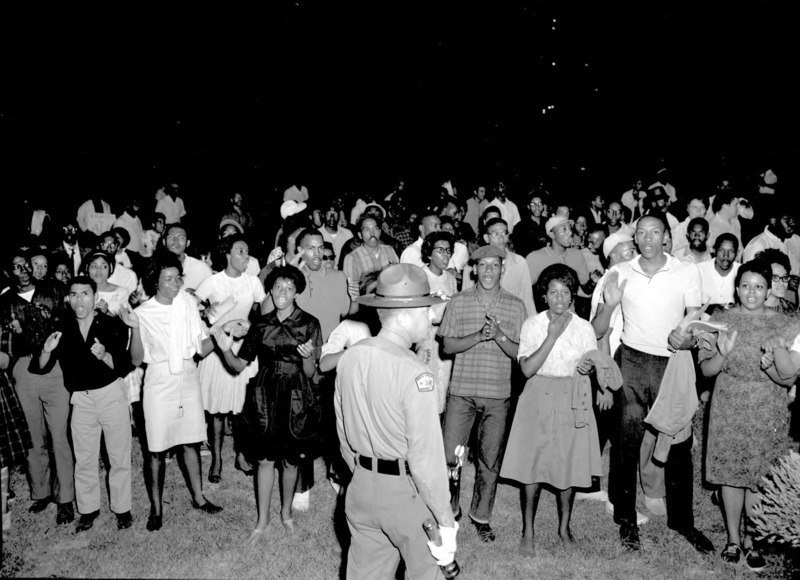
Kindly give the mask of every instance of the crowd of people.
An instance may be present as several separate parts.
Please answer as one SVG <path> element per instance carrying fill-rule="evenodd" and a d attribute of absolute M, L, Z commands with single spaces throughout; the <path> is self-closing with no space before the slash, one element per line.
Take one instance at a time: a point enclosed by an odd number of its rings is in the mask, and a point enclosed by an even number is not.
<path fill-rule="evenodd" d="M 264 224 L 247 211 L 242 193 L 234 192 L 213 233 L 195 231 L 177 182 L 159 188 L 149 209 L 137 198 L 125 199 L 118 214 L 106 200 L 93 196 L 66 217 L 29 202 L 12 220 L 25 228 L 2 260 L 0 363 L 3 530 L 11 529 L 9 469 L 25 470 L 34 514 L 55 503 L 57 524 L 67 525 L 79 514 L 76 532 L 89 531 L 102 508 L 98 463 L 102 438 L 108 451 L 109 503 L 120 530 L 131 527 L 131 458 L 134 435 L 141 440 L 150 505 L 145 528 L 154 533 L 167 523 L 161 506 L 166 466 L 175 454 L 185 468 L 192 506 L 211 516 L 223 510 L 204 496 L 203 479 L 218 485 L 226 460 L 255 479 L 257 514 L 248 542 L 256 544 L 272 524 L 269 506 L 278 471 L 281 525 L 289 534 L 296 532 L 295 512 L 313 509 L 314 459 L 324 457 L 325 473 L 346 513 L 349 578 L 387 577 L 402 558 L 411 577 L 426 577 L 454 561 L 461 512 L 459 475 L 466 462 L 476 463 L 468 520 L 482 542 L 497 540 L 491 521 L 497 486 L 501 478 L 521 485 L 521 557 L 535 557 L 535 518 L 542 489 L 555 493 L 559 519 L 558 535 L 568 550 L 577 544 L 569 525 L 576 500 L 604 500 L 626 549 L 641 550 L 639 527 L 657 515 L 702 554 L 716 550 L 706 535 L 695 527 L 693 446 L 701 446 L 705 480 L 723 509 L 727 540 L 720 557 L 757 571 L 766 567 L 752 525 L 761 479 L 793 442 L 794 383 L 800 368 L 798 297 L 800 238 L 790 204 L 780 203 L 771 170 L 753 192 L 737 191 L 727 180 L 708 193 L 684 195 L 664 168 L 647 188 L 642 180 L 615 196 L 592 191 L 583 197 L 549 193 L 543 185 L 513 195 L 503 181 L 476 184 L 465 197 L 449 182 L 416 200 L 400 181 L 393 190 L 344 202 L 294 185 L 284 191 L 279 214 Z M 432 518 L 442 543 L 427 542 L 421 523 Z M 610 472 L 604 475 L 600 455 L 610 442 Z M 707 426 L 693 434 L 693 417 L 707 413 Z M 234 456 L 225 458 L 224 436 L 233 436 Z M 640 486 L 650 516 L 635 509 Z"/>

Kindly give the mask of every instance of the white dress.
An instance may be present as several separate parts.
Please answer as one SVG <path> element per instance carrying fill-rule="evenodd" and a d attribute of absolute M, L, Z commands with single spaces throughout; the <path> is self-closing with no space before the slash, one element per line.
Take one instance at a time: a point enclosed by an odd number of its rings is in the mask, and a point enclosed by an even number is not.
<path fill-rule="evenodd" d="M 431 306 L 434 317 L 428 338 L 417 346 L 417 352 L 418 356 L 434 375 L 434 379 L 438 397 L 438 414 L 443 413 L 452 369 L 452 359 L 441 360 L 440 355 L 440 345 L 436 338 L 438 327 L 442 319 L 447 303 Z M 423 269 L 427 276 L 432 293 L 448 299 L 457 292 L 457 282 L 453 274 L 444 270 L 441 276 L 436 276 L 426 265 Z"/>
<path fill-rule="evenodd" d="M 116 316 L 122 307 L 128 303 L 130 293 L 129 290 L 121 286 L 117 286 L 115 290 L 109 292 L 98 290 L 96 294 L 96 301 L 103 300 L 108 304 L 108 314 Z"/>
<path fill-rule="evenodd" d="M 180 444 L 198 443 L 206 439 L 205 418 L 197 367 L 192 357 L 200 350 L 206 334 L 192 297 L 181 291 L 171 305 L 162 305 L 153 297 L 136 309 L 140 324 L 140 329 L 144 352 L 144 361 L 148 365 L 145 373 L 142 405 L 145 418 L 148 447 L 151 452 L 160 452 Z M 196 317 L 189 326 L 195 328 L 194 336 L 187 336 L 183 328 L 172 328 L 172 308 L 184 308 L 187 317 Z M 182 333 L 186 338 L 178 338 L 183 365 L 181 369 L 171 369 L 170 360 L 172 345 Z"/>
<path fill-rule="evenodd" d="M 199 374 L 205 410 L 212 414 L 221 413 L 240 413 L 243 407 L 247 382 L 258 373 L 258 360 L 253 360 L 240 374 L 231 374 L 227 367 L 220 358 L 218 352 L 214 351 L 199 363 Z M 219 318 L 215 323 L 223 324 L 229 321 L 239 319 L 247 320 L 254 303 L 263 301 L 266 297 L 261 281 L 256 277 L 245 273 L 236 278 L 232 278 L 223 271 L 204 280 L 196 290 L 195 296 L 212 304 L 225 302 L 231 309 Z M 237 355 L 243 342 L 237 339 L 231 350 Z"/>

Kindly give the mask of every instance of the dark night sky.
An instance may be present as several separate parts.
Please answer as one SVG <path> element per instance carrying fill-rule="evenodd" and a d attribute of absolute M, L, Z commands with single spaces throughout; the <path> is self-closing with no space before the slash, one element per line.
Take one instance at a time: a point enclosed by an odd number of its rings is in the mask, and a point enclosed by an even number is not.
<path fill-rule="evenodd" d="M 0 98 L 3 169 L 0 183 L 5 191 L 38 190 L 61 201 L 78 199 L 94 188 L 111 197 L 151 191 L 163 174 L 176 171 L 200 197 L 240 184 L 259 194 L 300 181 L 319 191 L 384 188 L 397 176 L 407 177 L 421 193 L 450 176 L 466 188 L 474 180 L 503 175 L 521 190 L 542 178 L 563 191 L 596 186 L 622 192 L 637 172 L 648 176 L 664 157 L 688 187 L 704 187 L 727 171 L 742 175 L 771 166 L 787 176 L 798 158 L 795 74 L 798 56 L 787 2 L 751 0 L 712 7 L 702 3 L 606 2 L 338 2 L 330 0 L 241 4 L 161 2 L 74 2 L 3 7 L 4 89 Z"/>

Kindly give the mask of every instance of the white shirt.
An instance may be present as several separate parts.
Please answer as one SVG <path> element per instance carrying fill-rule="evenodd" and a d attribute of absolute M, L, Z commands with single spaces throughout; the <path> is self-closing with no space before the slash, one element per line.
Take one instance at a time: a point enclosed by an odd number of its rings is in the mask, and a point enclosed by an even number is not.
<path fill-rule="evenodd" d="M 117 217 L 111 212 L 110 205 L 106 202 L 101 200 L 101 204 L 103 212 L 99 213 L 95 211 L 93 202 L 90 198 L 79 207 L 76 218 L 77 224 L 82 231 L 91 231 L 97 235 L 99 235 L 111 229 Z"/>
<path fill-rule="evenodd" d="M 579 317 L 573 312 L 567 328 L 558 338 L 548 356 L 537 372 L 537 375 L 556 377 L 573 377 L 578 361 L 588 352 L 597 349 L 597 343 L 592 325 L 587 321 Z M 548 312 L 542 312 L 527 319 L 522 325 L 517 360 L 527 357 L 537 350 L 543 343 L 547 335 L 549 322 Z"/>
<path fill-rule="evenodd" d="M 200 260 L 187 255 L 182 263 L 183 269 L 183 290 L 194 290 L 199 287 L 200 283 L 207 278 L 213 275 L 213 273 L 209 266 Z"/>
<path fill-rule="evenodd" d="M 122 212 L 124 213 L 114 222 L 113 227 L 121 227 L 127 230 L 130 236 L 130 242 L 127 247 L 122 249 L 127 249 L 133 252 L 140 253 L 142 246 L 142 240 L 144 232 L 141 222 L 138 216 L 132 216 L 126 212 Z"/>
<path fill-rule="evenodd" d="M 130 269 L 120 264 L 116 264 L 113 274 L 108 277 L 108 282 L 126 289 L 130 295 L 132 293 L 137 290 L 138 282 L 137 275 Z"/>
<path fill-rule="evenodd" d="M 795 234 L 790 238 L 786 240 L 782 240 L 773 234 L 766 226 L 764 232 L 754 237 L 746 246 L 743 253 L 743 262 L 747 262 L 755 258 L 757 253 L 766 249 L 777 249 L 789 256 L 791 269 L 790 274 L 795 275 L 800 274 L 800 237 Z"/>
<path fill-rule="evenodd" d="M 326 343 L 322 347 L 320 353 L 320 358 L 328 354 L 335 354 L 341 352 L 362 340 L 371 337 L 367 324 L 355 320 L 345 319 L 332 331 Z"/>
<path fill-rule="evenodd" d="M 683 262 L 667 254 L 665 264 L 652 277 L 648 277 L 642 269 L 640 263 L 644 257 L 640 256 L 630 261 L 616 265 L 608 271 L 619 271 L 619 284 L 627 279 L 627 285 L 623 294 L 621 303 L 623 318 L 623 329 L 622 342 L 634 349 L 654 355 L 667 357 L 672 354 L 668 347 L 668 337 L 685 316 L 686 309 L 701 306 L 702 290 L 698 267 L 694 264 Z"/>
<path fill-rule="evenodd" d="M 348 228 L 339 227 L 336 233 L 330 233 L 324 225 L 318 229 L 321 233 L 324 241 L 331 243 L 333 247 L 335 256 L 334 267 L 338 265 L 338 260 L 341 255 L 341 251 L 347 241 L 353 238 L 352 232 Z"/>
<path fill-rule="evenodd" d="M 499 198 L 495 198 L 486 207 L 495 206 L 499 208 L 501 213 L 501 218 L 506 221 L 508 228 L 508 233 L 511 234 L 516 224 L 517 224 L 522 220 L 516 204 L 507 198 L 505 202 L 501 202 Z"/>
<path fill-rule="evenodd" d="M 423 239 L 420 237 L 403 251 L 400 257 L 400 262 L 412 264 L 424 269 L 426 264 L 422 261 L 421 250 Z M 454 269 L 461 272 L 469 259 L 469 253 L 467 247 L 460 242 L 456 242 L 455 247 L 447 266 L 447 269 Z"/>
<path fill-rule="evenodd" d="M 77 276 L 80 270 L 82 259 L 80 248 L 77 242 L 71 246 L 64 241 L 62 244 L 64 252 L 66 253 L 68 257 L 71 255 L 73 262 L 73 276 Z"/>
<path fill-rule="evenodd" d="M 164 214 L 166 224 L 180 223 L 182 217 L 184 217 L 187 213 L 182 198 L 178 197 L 174 200 L 169 196 L 167 195 L 157 202 L 155 211 Z"/>
<path fill-rule="evenodd" d="M 609 323 L 609 345 L 610 355 L 613 357 L 621 342 L 623 327 L 623 322 L 621 308 L 618 304 L 611 315 Z M 594 318 L 597 312 L 603 292 L 605 282 L 607 277 L 607 272 L 598 282 L 593 293 L 591 300 L 590 321 Z"/>
<path fill-rule="evenodd" d="M 716 271 L 714 259 L 696 264 L 701 277 L 702 303 L 710 302 L 712 304 L 728 304 L 734 302 L 735 286 L 735 280 L 740 264 L 735 261 L 726 276 L 722 276 Z"/>

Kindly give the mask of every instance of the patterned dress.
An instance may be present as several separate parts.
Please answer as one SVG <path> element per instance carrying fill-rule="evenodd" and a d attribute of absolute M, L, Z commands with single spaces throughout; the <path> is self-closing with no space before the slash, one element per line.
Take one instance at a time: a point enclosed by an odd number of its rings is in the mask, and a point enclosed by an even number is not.
<path fill-rule="evenodd" d="M 5 371 L 0 371 L 0 467 L 4 468 L 19 464 L 25 464 L 28 450 L 32 448 L 32 442 L 26 419 L 16 393 L 9 380 Z"/>
<path fill-rule="evenodd" d="M 710 403 L 706 464 L 706 478 L 709 483 L 756 490 L 776 459 L 788 452 L 790 446 L 788 396 L 786 388 L 771 381 L 760 367 L 761 345 L 770 336 L 780 334 L 792 339 L 800 332 L 800 326 L 784 314 L 750 315 L 735 309 L 716 312 L 710 320 L 727 324 L 730 331 L 738 331 L 734 350 L 727 358 L 717 378 Z M 712 357 L 715 352 L 703 347 L 698 354 L 701 362 Z"/>

